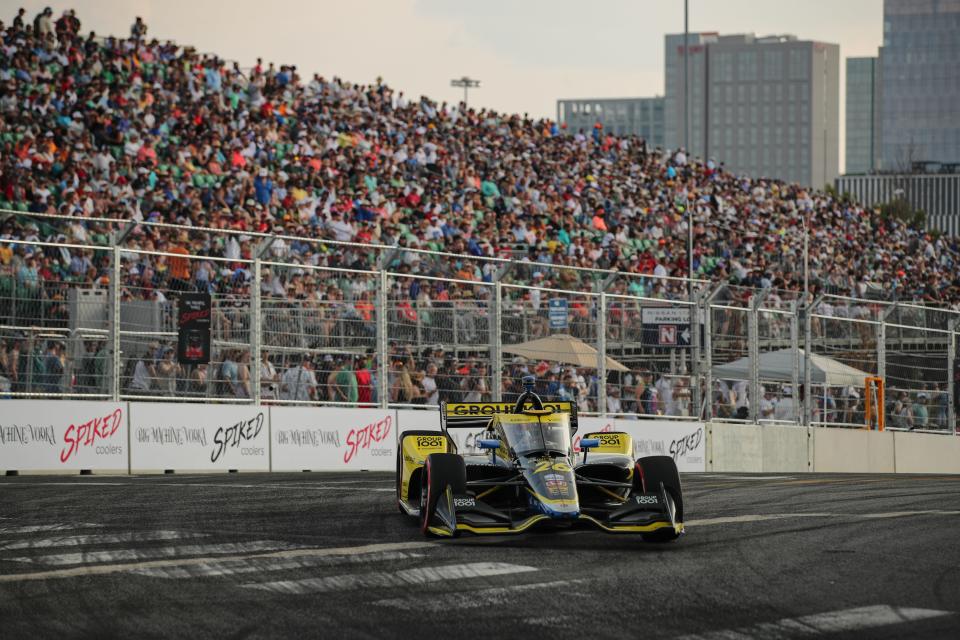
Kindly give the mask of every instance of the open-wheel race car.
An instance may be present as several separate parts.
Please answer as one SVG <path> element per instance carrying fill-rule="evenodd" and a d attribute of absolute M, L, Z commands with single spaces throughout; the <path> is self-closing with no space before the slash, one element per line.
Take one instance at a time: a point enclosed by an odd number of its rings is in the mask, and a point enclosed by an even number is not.
<path fill-rule="evenodd" d="M 639 534 L 645 541 L 668 542 L 683 534 L 683 497 L 675 460 L 667 456 L 634 457 L 630 434 L 619 432 L 587 433 L 580 439 L 581 454 L 574 452 L 573 437 L 577 429 L 576 404 L 571 402 L 543 402 L 533 391 L 533 378 L 524 378 L 525 391 L 516 403 L 485 402 L 441 404 L 441 431 L 407 431 L 399 434 L 396 487 L 399 511 L 418 520 L 424 535 L 452 537 L 464 532 L 477 534 L 516 534 L 535 527 L 563 528 L 586 524 L 607 532 Z"/>

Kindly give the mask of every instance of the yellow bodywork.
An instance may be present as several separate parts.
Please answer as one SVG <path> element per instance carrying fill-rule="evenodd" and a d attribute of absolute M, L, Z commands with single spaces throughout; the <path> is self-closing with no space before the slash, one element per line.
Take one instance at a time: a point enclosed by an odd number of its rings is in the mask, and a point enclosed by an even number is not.
<path fill-rule="evenodd" d="M 633 451 L 633 447 L 632 438 L 629 434 L 621 432 L 597 432 L 584 435 L 583 439 L 597 439 L 600 445 L 590 450 L 591 454 L 613 454 L 632 455 Z"/>
<path fill-rule="evenodd" d="M 408 502 L 412 501 L 408 494 L 411 477 L 415 471 L 423 466 L 428 455 L 434 453 L 449 453 L 449 439 L 441 433 L 428 435 L 420 434 L 405 435 L 400 445 L 402 461 L 401 470 L 401 497 Z"/>

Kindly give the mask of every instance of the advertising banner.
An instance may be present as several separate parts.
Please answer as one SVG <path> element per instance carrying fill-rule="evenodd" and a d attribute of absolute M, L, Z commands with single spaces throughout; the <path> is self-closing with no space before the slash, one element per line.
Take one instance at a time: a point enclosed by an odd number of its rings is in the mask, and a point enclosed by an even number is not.
<path fill-rule="evenodd" d="M 633 440 L 634 454 L 637 458 L 655 455 L 671 456 L 675 461 L 680 472 L 705 472 L 706 446 L 706 437 L 703 423 L 695 422 L 660 420 L 627 420 L 617 419 L 615 423 L 615 430 L 629 433 Z"/>
<path fill-rule="evenodd" d="M 270 407 L 272 431 L 272 467 L 274 471 L 310 471 L 394 470 L 396 462 L 396 410 L 366 409 L 289 407 Z"/>
<path fill-rule="evenodd" d="M 177 357 L 180 364 L 196 365 L 201 364 L 208 364 L 210 360 L 211 328 L 211 296 L 207 293 L 185 293 L 180 294 L 178 306 L 178 344 Z"/>
<path fill-rule="evenodd" d="M 226 471 L 233 469 L 247 471 L 269 471 L 269 448 L 267 408 L 261 406 L 148 403 L 130 403 L 131 453 L 131 468 L 135 470 L 157 469 Z"/>
<path fill-rule="evenodd" d="M 0 470 L 37 471 L 126 470 L 128 465 L 126 403 L 87 401 L 72 401 L 16 400 L 4 402 L 0 418 Z"/>

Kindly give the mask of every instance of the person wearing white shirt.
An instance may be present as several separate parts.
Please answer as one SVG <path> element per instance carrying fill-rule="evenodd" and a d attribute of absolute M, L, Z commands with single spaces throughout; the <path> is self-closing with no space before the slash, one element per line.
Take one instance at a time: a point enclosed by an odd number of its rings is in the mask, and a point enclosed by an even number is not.
<path fill-rule="evenodd" d="M 273 364 L 269 359 L 269 353 L 264 349 L 261 354 L 260 372 L 261 380 L 261 399 L 266 400 L 272 400 L 278 397 L 277 391 L 278 391 L 279 376 Z"/>
<path fill-rule="evenodd" d="M 666 375 L 661 375 L 655 384 L 660 400 L 660 407 L 663 415 L 675 415 L 676 408 L 673 399 L 673 383 Z"/>
<path fill-rule="evenodd" d="M 280 392 L 281 399 L 299 401 L 308 401 L 315 398 L 317 382 L 314 372 L 309 367 L 309 359 L 305 357 L 300 365 L 289 368 L 281 377 Z"/>

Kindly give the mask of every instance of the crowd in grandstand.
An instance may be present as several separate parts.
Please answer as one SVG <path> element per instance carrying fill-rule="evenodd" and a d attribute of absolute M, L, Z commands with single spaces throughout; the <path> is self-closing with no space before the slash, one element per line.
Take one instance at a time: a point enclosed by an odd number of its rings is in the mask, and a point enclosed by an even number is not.
<path fill-rule="evenodd" d="M 663 276 L 686 276 L 690 259 L 699 277 L 796 296 L 802 288 L 803 220 L 810 226 L 810 291 L 922 301 L 960 309 L 957 239 L 935 236 L 826 192 L 728 172 L 720 161 L 688 157 L 684 151 L 653 148 L 634 136 L 617 137 L 600 128 L 568 132 L 558 123 L 407 96 L 378 80 L 367 86 L 258 60 L 252 69 L 149 35 L 148 26 L 138 17 L 125 39 L 83 32 L 76 12 L 45 10 L 32 18 L 21 8 L 9 24 L 0 23 L 0 208 L 71 219 L 7 217 L 0 227 L 0 239 L 110 246 L 111 234 L 125 233 L 121 281 L 123 301 L 168 299 L 185 290 L 208 290 L 226 300 L 250 299 L 253 260 L 257 255 L 303 268 L 266 269 L 260 292 L 281 307 L 285 299 L 308 308 L 318 336 L 333 336 L 342 317 L 369 325 L 375 281 L 315 267 L 374 270 L 377 253 L 331 241 L 437 250 L 477 258 L 511 257 L 531 264 L 515 273 L 516 282 L 568 289 L 580 286 L 578 266 L 651 276 L 622 279 L 611 292 L 662 298 L 685 298 L 686 285 Z M 14 323 L 64 326 L 67 284 L 105 289 L 113 276 L 109 251 L 0 242 L 0 311 Z M 451 310 L 448 331 L 485 331 L 485 313 L 497 262 L 399 251 L 389 266 L 401 275 L 391 293 L 399 323 Z M 440 392 L 487 397 L 489 388 L 452 388 L 490 364 L 455 352 L 438 359 L 397 353 L 390 363 L 390 400 L 433 403 Z M 200 395 L 216 383 L 238 396 L 250 394 L 250 355 L 225 353 L 216 371 L 175 369 L 160 345 L 145 349 L 128 376 L 133 389 L 177 391 L 176 378 Z M 353 384 L 344 396 L 342 367 L 356 372 L 366 357 L 326 356 L 331 359 L 267 360 L 269 393 L 278 398 L 353 401 Z M 585 370 L 551 370 L 555 391 L 587 400 L 601 395 Z M 618 394 L 633 386 L 629 398 L 609 397 L 608 404 L 637 408 L 656 390 L 657 382 L 637 373 L 637 384 L 617 384 Z M 546 333 L 539 295 L 521 291 L 514 304 L 535 306 L 527 336 Z M 55 371 L 61 343 L 38 340 L 33 351 Z M 103 371 L 103 342 L 88 344 L 91 370 Z M 176 225 L 123 227 L 93 220 L 98 217 Z M 677 412 L 688 411 L 689 388 L 672 393 Z M 695 253 L 688 257 L 685 237 L 692 217 Z M 437 276 L 479 283 L 475 287 L 418 277 Z M 225 311 L 218 318 L 227 332 L 239 330 Z M 352 339 L 370 339 L 369 327 L 351 332 Z M 14 350 L 25 337 L 4 344 L 3 358 Z M 234 232 L 205 234 L 200 227 Z M 263 246 L 260 234 L 275 234 Z"/>

